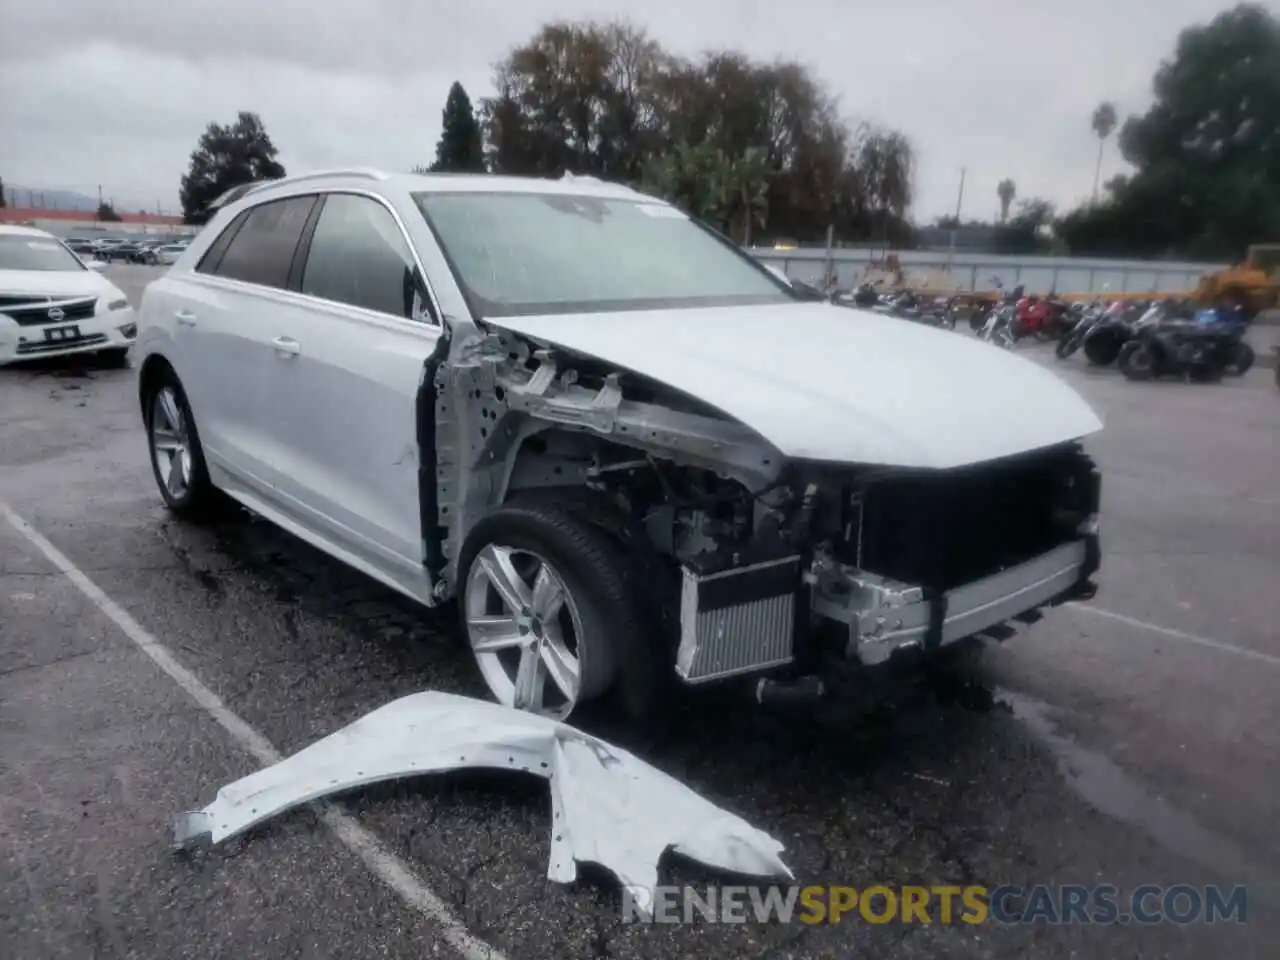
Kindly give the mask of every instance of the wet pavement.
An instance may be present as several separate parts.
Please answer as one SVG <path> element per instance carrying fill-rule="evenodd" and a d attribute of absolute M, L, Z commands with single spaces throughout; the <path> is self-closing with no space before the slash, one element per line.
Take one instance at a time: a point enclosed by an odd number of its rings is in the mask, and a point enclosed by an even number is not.
<path fill-rule="evenodd" d="M 938 678 L 904 677 L 866 701 L 765 713 L 725 693 L 682 707 L 683 740 L 648 752 L 655 764 L 779 838 L 801 884 L 1193 884 L 1250 885 L 1248 925 L 877 925 L 853 918 L 836 925 L 622 925 L 616 889 L 590 873 L 570 888 L 547 881 L 550 803 L 541 780 L 496 774 L 432 776 L 352 793 L 339 805 L 476 937 L 511 958 L 1261 957 L 1275 957 L 1280 846 L 1272 827 L 1280 805 L 1280 631 L 1280 486 L 1275 387 L 1267 370 L 1219 385 L 1133 384 L 1073 360 L 1059 366 L 1108 421 L 1090 448 L 1105 469 L 1102 590 L 1093 602 L 1052 610 L 1042 622 Z M 313 809 L 288 814 L 224 846 L 177 854 L 169 847 L 172 814 L 208 803 L 220 785 L 252 770 L 258 761 L 208 710 L 147 657 L 136 641 L 154 637 L 231 713 L 287 754 L 399 695 L 429 688 L 484 695 L 448 612 L 425 612 L 268 525 L 242 515 L 203 529 L 171 521 L 152 487 L 132 373 L 54 361 L 0 371 L 0 499 L 22 520 L 0 526 L 0 957 L 456 957 L 439 916 L 370 867 L 368 850 L 340 841 Z M 42 537 L 105 596 L 110 616 L 51 560 Z M 155 270 L 114 267 L 111 275 L 134 297 Z M 695 866 L 672 859 L 663 875 L 674 882 L 705 882 Z"/>

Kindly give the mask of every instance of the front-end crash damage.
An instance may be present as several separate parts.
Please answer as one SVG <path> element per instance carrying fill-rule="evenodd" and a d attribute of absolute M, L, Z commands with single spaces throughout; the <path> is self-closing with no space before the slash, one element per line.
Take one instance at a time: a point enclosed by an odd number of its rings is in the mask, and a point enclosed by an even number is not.
<path fill-rule="evenodd" d="M 782 844 L 623 749 L 548 718 L 469 698 L 435 691 L 411 695 L 389 703 L 289 757 L 221 788 L 209 806 L 176 817 L 175 843 L 187 847 L 207 837 L 214 844 L 235 836 L 291 808 L 367 785 L 410 776 L 474 768 L 511 770 L 540 776 L 549 782 L 552 804 L 549 879 L 563 884 L 575 880 L 578 863 L 595 863 L 609 870 L 630 890 L 652 892 L 657 884 L 659 859 L 668 849 L 715 869 L 752 877 L 793 878 L 780 856 Z"/>
<path fill-rule="evenodd" d="M 675 576 L 667 606 L 677 612 L 673 670 L 687 684 L 784 669 L 809 670 L 830 654 L 871 666 L 907 648 L 928 651 L 978 633 L 1003 638 L 1018 623 L 1034 622 L 1042 606 L 1090 594 L 1098 560 L 1099 474 L 1077 440 L 1066 441 L 998 459 L 948 468 L 812 462 L 786 457 L 749 427 L 683 393 L 588 357 L 503 330 L 470 341 L 437 371 L 436 436 L 454 438 L 438 448 L 438 529 L 444 546 L 439 595 L 451 594 L 459 545 L 476 520 L 514 494 L 531 489 L 589 491 L 637 528 Z"/>

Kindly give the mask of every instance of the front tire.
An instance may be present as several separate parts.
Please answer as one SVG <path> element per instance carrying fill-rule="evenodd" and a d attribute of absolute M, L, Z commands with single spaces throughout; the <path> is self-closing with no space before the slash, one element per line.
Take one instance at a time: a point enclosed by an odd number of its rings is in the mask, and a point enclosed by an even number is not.
<path fill-rule="evenodd" d="M 1148 381 L 1154 378 L 1156 371 L 1156 364 L 1154 354 L 1145 344 L 1139 341 L 1131 341 L 1122 347 L 1116 362 L 1124 376 L 1131 381 Z"/>
<path fill-rule="evenodd" d="M 1113 333 L 1108 333 L 1096 336 L 1086 336 L 1083 343 L 1083 349 L 1090 364 L 1097 366 L 1108 366 L 1117 361 L 1122 348 L 1119 336 Z"/>
<path fill-rule="evenodd" d="M 493 697 L 502 704 L 562 721 L 612 691 L 629 648 L 646 640 L 626 556 L 604 530 L 564 504 L 530 498 L 505 504 L 480 520 L 468 535 L 460 557 L 458 595 L 464 631 L 481 674 Z"/>
<path fill-rule="evenodd" d="M 167 369 L 156 376 L 145 398 L 146 428 L 154 477 L 165 505 L 174 514 L 184 519 L 198 519 L 210 514 L 217 503 L 217 492 L 210 481 L 194 418 L 182 386 L 173 372 Z"/>
<path fill-rule="evenodd" d="M 1079 339 L 1069 334 L 1059 340 L 1055 346 L 1055 356 L 1059 359 L 1066 359 L 1075 353 L 1079 347 Z"/>

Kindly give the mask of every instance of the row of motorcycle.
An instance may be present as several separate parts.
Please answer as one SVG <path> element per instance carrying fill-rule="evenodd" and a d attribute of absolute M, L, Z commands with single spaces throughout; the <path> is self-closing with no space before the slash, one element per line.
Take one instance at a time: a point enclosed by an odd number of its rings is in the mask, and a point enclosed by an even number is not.
<path fill-rule="evenodd" d="M 1226 375 L 1241 375 L 1255 363 L 1254 349 L 1243 338 L 1249 323 L 1238 306 L 1225 302 L 1211 308 L 1175 298 L 1144 301 L 1099 299 L 1069 303 L 1053 296 L 1027 295 L 1021 285 L 1000 296 L 997 302 L 976 306 L 965 296 L 927 297 L 908 291 L 882 292 L 868 283 L 848 293 L 830 292 L 830 301 L 953 331 L 966 315 L 970 329 L 981 339 L 1008 350 L 1023 339 L 1055 343 L 1055 355 L 1063 360 L 1080 351 L 1092 366 L 1116 366 L 1130 380 L 1140 381 L 1172 376 L 1201 381 L 1216 381 Z"/>
<path fill-rule="evenodd" d="M 1243 339 L 1249 324 L 1239 306 L 1227 302 L 1208 307 L 1175 298 L 1154 301 L 1095 303 L 1088 305 L 1055 345 L 1055 355 L 1062 360 L 1081 350 L 1092 366 L 1117 366 L 1127 379 L 1141 382 L 1161 377 L 1179 377 L 1204 382 L 1218 381 L 1225 375 L 1243 375 L 1255 363 L 1254 349 Z"/>

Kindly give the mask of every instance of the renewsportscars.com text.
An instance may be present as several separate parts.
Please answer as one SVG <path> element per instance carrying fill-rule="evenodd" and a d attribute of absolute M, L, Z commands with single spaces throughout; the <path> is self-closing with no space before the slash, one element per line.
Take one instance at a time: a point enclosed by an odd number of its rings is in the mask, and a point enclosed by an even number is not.
<path fill-rule="evenodd" d="M 652 891 L 642 888 L 623 888 L 622 921 L 664 924 L 711 923 L 779 923 L 832 924 L 839 922 L 945 924 L 1138 924 L 1247 923 L 1247 889 L 1242 887 L 1140 885 L 1125 892 L 1115 885 L 953 886 L 902 886 L 875 884 L 867 886 L 718 886 L 701 890 L 685 886 L 661 886 Z"/>

